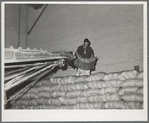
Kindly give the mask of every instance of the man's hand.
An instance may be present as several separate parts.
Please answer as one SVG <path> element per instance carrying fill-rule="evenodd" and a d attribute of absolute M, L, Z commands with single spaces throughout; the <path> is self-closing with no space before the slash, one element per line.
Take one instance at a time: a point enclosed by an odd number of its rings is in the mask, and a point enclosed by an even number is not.
<path fill-rule="evenodd" d="M 91 54 L 91 58 L 95 58 L 98 59 L 96 56 L 92 55 Z"/>
<path fill-rule="evenodd" d="M 76 57 L 75 53 L 74 55 L 73 53 L 73 59 L 77 58 Z"/>
<path fill-rule="evenodd" d="M 76 58 L 76 56 L 73 52 L 73 55 L 68 59 L 71 60 L 72 60 Z"/>

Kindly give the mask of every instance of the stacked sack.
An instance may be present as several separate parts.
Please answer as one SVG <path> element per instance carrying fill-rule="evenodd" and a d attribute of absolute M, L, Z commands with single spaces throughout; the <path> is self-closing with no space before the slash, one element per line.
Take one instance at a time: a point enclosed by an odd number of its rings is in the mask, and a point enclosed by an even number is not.
<path fill-rule="evenodd" d="M 137 71 L 122 71 L 124 72 L 110 73 L 99 73 L 93 74 L 89 76 L 69 76 L 63 77 L 47 78 L 40 81 L 31 89 L 20 98 L 19 97 L 21 94 L 16 97 L 12 100 L 10 102 L 11 106 L 12 105 L 11 109 L 143 109 L 143 72 L 138 73 Z"/>

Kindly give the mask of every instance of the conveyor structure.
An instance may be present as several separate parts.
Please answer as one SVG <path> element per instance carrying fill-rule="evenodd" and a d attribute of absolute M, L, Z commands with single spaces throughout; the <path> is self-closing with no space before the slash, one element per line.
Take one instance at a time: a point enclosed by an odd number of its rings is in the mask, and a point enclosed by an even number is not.
<path fill-rule="evenodd" d="M 49 52 L 46 50 L 42 50 L 44 49 L 37 50 L 36 48 L 32 49 L 29 48 L 23 49 L 20 47 L 18 49 L 14 49 L 12 46 L 8 48 L 5 48 L 5 65 L 4 88 L 4 93 L 5 107 L 9 100 L 10 100 L 21 92 L 26 92 L 31 89 L 34 85 L 36 85 L 41 78 L 49 73 L 56 67 L 62 68 L 63 67 L 67 65 L 68 65 L 66 61 L 68 61 L 73 55 L 74 54 L 70 51 L 66 52 L 66 51 Z"/>

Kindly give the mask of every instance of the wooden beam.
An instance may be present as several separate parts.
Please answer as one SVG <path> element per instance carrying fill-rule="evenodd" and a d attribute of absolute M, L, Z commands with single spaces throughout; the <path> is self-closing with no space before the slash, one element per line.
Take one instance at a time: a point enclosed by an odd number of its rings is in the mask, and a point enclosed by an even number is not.
<path fill-rule="evenodd" d="M 27 35 L 29 35 L 33 29 L 39 19 L 44 11 L 48 5 L 49 4 L 46 4 L 42 11 L 34 23 L 31 28 L 28 32 Z"/>

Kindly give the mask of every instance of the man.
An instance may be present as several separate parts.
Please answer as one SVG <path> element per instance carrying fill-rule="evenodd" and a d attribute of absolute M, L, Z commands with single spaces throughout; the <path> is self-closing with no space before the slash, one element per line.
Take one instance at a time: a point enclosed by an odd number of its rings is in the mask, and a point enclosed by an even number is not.
<path fill-rule="evenodd" d="M 90 75 L 92 69 L 94 69 L 95 61 L 97 58 L 94 57 L 94 52 L 92 48 L 90 46 L 91 43 L 90 42 L 87 38 L 85 39 L 84 40 L 84 44 L 78 47 L 77 52 L 76 50 L 76 55 L 77 59 L 74 61 L 74 65 L 78 68 L 77 69 L 76 75 L 79 76 L 86 75 Z"/>

